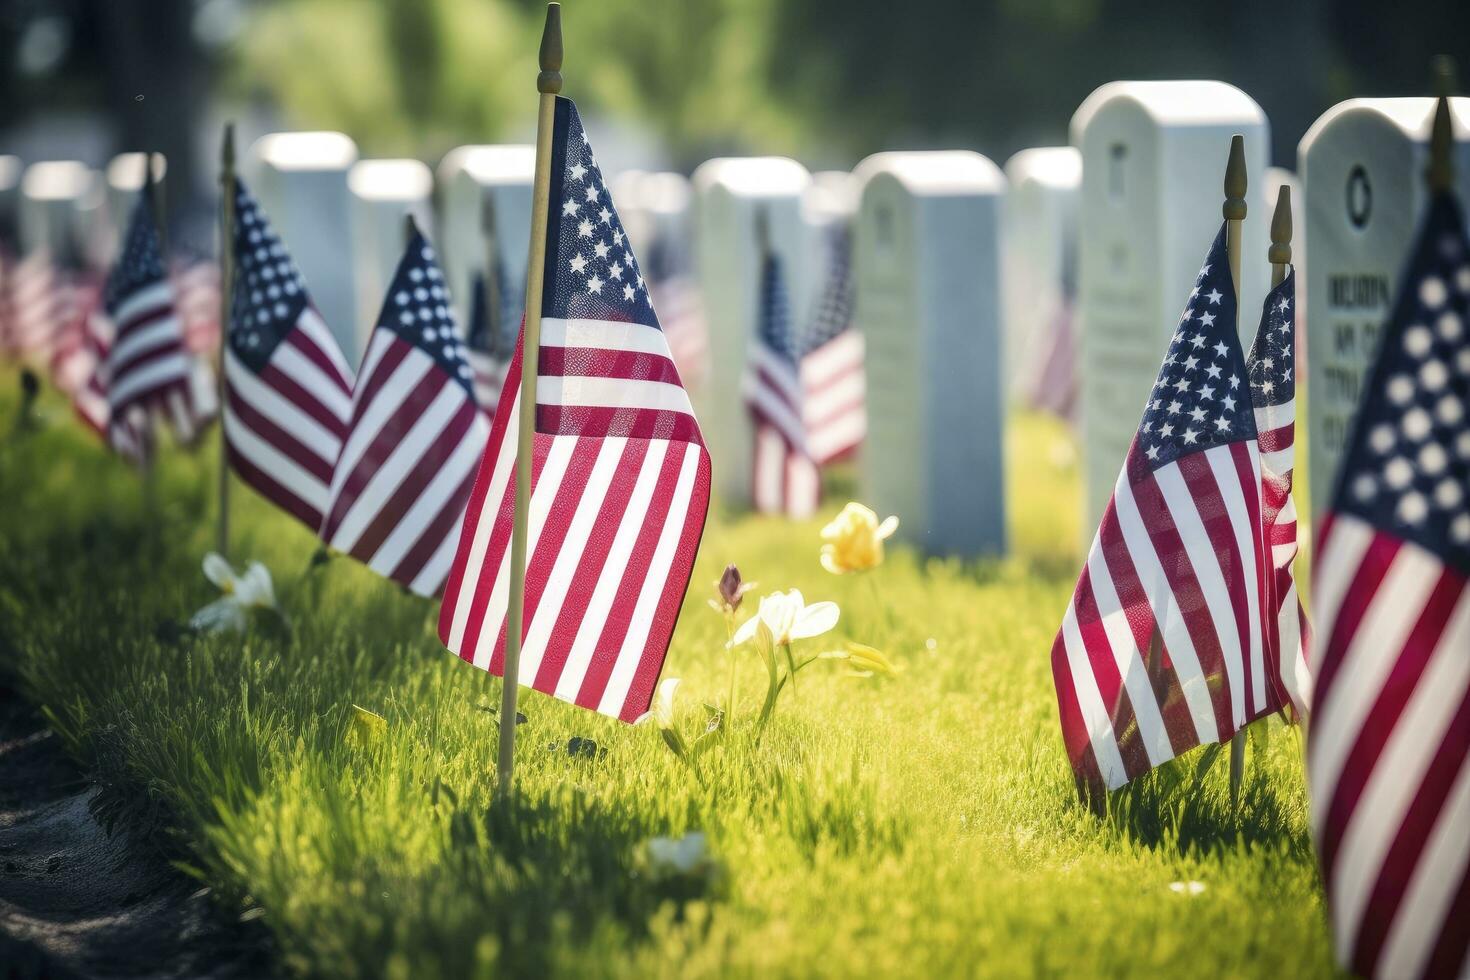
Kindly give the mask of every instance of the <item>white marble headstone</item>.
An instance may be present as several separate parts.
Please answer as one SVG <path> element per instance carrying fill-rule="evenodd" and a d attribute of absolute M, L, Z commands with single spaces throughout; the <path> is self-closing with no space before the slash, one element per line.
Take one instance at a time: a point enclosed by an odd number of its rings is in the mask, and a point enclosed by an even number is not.
<path fill-rule="evenodd" d="M 355 143 L 343 133 L 325 132 L 284 132 L 268 134 L 255 142 L 242 161 L 241 172 L 303 276 L 313 301 L 341 347 L 350 365 L 357 366 L 362 353 L 359 337 L 359 314 L 353 281 L 355 244 L 351 231 L 351 207 L 346 175 L 359 157 Z"/>
<path fill-rule="evenodd" d="M 1004 357 L 1008 396 L 1014 400 L 1022 394 L 1039 353 L 1037 344 L 1044 343 L 1063 304 L 1071 302 L 1076 291 L 1076 258 L 1082 162 L 1080 151 L 1068 146 L 1025 149 L 1012 156 L 1005 165 L 1007 184 L 1003 222 L 1004 332 Z"/>
<path fill-rule="evenodd" d="M 883 152 L 866 158 L 855 170 L 862 187 L 854 241 L 856 320 L 866 342 L 868 435 L 863 458 L 864 497 L 881 514 L 901 517 L 900 536 L 931 554 L 973 555 L 1002 552 L 1006 546 L 1001 345 L 1000 224 L 1005 179 L 991 160 L 971 151 Z"/>
<path fill-rule="evenodd" d="M 700 400 L 701 427 L 712 456 L 716 491 L 728 501 L 749 501 L 754 434 L 740 393 L 748 341 L 757 324 L 761 262 L 756 228 L 758 211 L 766 214 L 772 247 L 784 263 L 793 314 L 808 307 L 810 293 L 805 229 L 800 212 L 801 197 L 812 179 L 804 166 L 785 157 L 717 158 L 705 162 L 694 172 L 696 266 L 709 334 L 711 372 Z"/>
<path fill-rule="evenodd" d="M 17 244 L 9 240 L 9 236 L 18 234 L 17 226 L 19 210 L 20 183 L 23 165 L 17 156 L 0 154 L 0 243 L 10 247 Z"/>
<path fill-rule="evenodd" d="M 1307 256 L 1303 282 L 1308 300 L 1306 393 L 1309 467 L 1312 513 L 1319 516 L 1333 492 L 1338 461 L 1357 407 L 1363 375 L 1376 349 L 1380 327 L 1389 313 L 1401 273 L 1429 199 L 1424 174 L 1434 102 L 1431 98 L 1353 99 L 1332 107 L 1315 122 L 1300 142 L 1298 154 L 1305 199 Z M 1451 101 L 1458 141 L 1454 168 L 1461 202 L 1470 198 L 1470 98 L 1456 98 Z"/>
<path fill-rule="evenodd" d="M 535 157 L 534 145 L 464 145 L 446 153 L 437 170 L 440 209 L 438 249 L 451 293 L 456 320 L 462 332 L 467 330 L 473 282 L 487 273 L 488 261 L 485 225 L 485 202 L 490 200 L 494 218 L 495 247 L 505 276 L 505 287 L 516 297 L 524 297 Z M 523 312 L 523 301 L 516 300 L 515 309 Z"/>
<path fill-rule="evenodd" d="M 83 222 L 82 206 L 96 192 L 97 174 L 80 161 L 42 161 L 29 165 L 22 175 L 19 226 L 20 245 L 24 253 L 46 248 L 55 259 L 75 258 L 75 251 L 84 244 L 87 230 Z"/>
<path fill-rule="evenodd" d="M 348 173 L 348 184 L 351 195 L 351 217 L 350 230 L 354 243 L 358 350 L 365 350 L 394 273 L 402 257 L 406 241 L 405 215 L 412 214 L 420 230 L 431 243 L 436 241 L 431 204 L 433 177 L 427 165 L 415 159 L 370 159 L 357 162 Z"/>
<path fill-rule="evenodd" d="M 1249 184 L 1247 217 L 1243 229 L 1241 308 L 1247 344 L 1270 281 L 1267 254 L 1270 211 L 1266 196 L 1269 131 L 1263 110 L 1236 87 L 1217 81 L 1110 82 L 1093 92 L 1073 115 L 1070 140 L 1083 157 L 1080 229 L 1078 317 L 1081 445 L 1084 453 L 1085 532 L 1089 537 L 1098 525 L 1143 412 L 1144 405 L 1199 268 L 1222 222 L 1223 180 L 1233 134 L 1243 134 Z"/>

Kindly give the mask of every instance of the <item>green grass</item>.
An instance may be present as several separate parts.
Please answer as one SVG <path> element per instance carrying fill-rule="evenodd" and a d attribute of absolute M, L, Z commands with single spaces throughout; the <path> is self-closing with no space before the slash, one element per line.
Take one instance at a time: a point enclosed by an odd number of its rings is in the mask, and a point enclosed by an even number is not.
<path fill-rule="evenodd" d="M 1039 418 L 1019 418 L 1010 435 L 1014 557 L 995 562 L 926 561 L 901 548 L 868 577 L 832 577 L 817 565 L 819 521 L 795 524 L 714 511 L 664 675 L 683 677 L 679 717 L 691 736 L 726 686 L 723 621 L 704 604 L 720 568 L 731 560 L 765 589 L 795 587 L 844 609 L 836 635 L 881 647 L 903 668 L 895 678 L 853 678 L 825 661 L 803 672 L 759 742 L 752 731 L 763 671 L 753 652 L 741 656 L 742 700 L 733 733 L 689 766 L 674 757 L 651 726 L 628 727 L 531 692 L 523 693 L 515 803 L 493 803 L 498 681 L 446 654 L 433 634 L 436 610 L 342 558 L 309 570 L 313 539 L 236 483 L 234 558 L 259 558 L 270 567 L 295 634 L 200 639 L 178 635 L 177 624 L 215 595 L 198 568 L 212 538 L 213 445 L 197 456 L 168 452 L 156 481 L 156 519 L 145 525 L 140 481 L 47 403 L 45 427 L 0 445 L 0 661 L 51 717 L 72 751 L 130 798 L 163 802 L 185 861 L 229 907 L 268 926 L 285 968 L 298 974 L 396 977 L 501 973 L 616 976 L 817 975 L 1303 976 L 1332 974 L 1321 895 L 1309 841 L 1298 733 L 1277 727 L 1252 751 L 1240 810 L 1230 808 L 1223 758 L 1197 777 L 1198 752 L 1116 796 L 1106 819 L 1080 807 L 1061 747 L 1048 649 L 1075 576 L 1079 535 L 1074 448 L 1059 428 Z M 662 876 L 645 859 L 646 839 L 703 830 L 722 873 L 695 877 Z M 345 737 L 354 702 L 387 717 L 388 734 L 369 747 Z M 562 747 L 570 736 L 592 737 L 606 754 L 574 759 Z M 1194 896 L 1169 885 L 1203 882 Z"/>

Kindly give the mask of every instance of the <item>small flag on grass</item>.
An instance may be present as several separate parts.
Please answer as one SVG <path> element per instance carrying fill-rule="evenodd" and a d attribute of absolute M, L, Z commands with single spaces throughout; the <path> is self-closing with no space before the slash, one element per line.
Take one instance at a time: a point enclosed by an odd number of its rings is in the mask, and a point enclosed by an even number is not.
<path fill-rule="evenodd" d="M 539 365 L 532 450 L 532 474 L 520 678 L 523 685 L 630 722 L 647 711 L 671 637 L 702 533 L 710 491 L 710 457 L 625 234 L 572 102 L 558 96 L 555 105 Z M 440 639 L 460 657 L 499 675 L 503 670 L 509 586 L 522 348 L 518 343 L 466 518 L 440 616 Z"/>
<path fill-rule="evenodd" d="M 477 406 L 472 389 L 473 375 L 449 308 L 450 301 L 434 252 L 421 233 L 413 233 L 384 301 L 353 393 L 352 414 L 331 482 L 330 502 L 321 532 L 323 540 L 421 596 L 438 596 L 447 577 L 477 465 L 485 447 L 489 424 Z"/>
<path fill-rule="evenodd" d="M 227 398 L 224 429 L 231 466 L 248 485 L 316 532 L 323 526 L 333 474 L 352 411 L 352 373 L 334 337 L 312 304 L 301 275 L 260 208 L 243 183 L 237 180 L 236 217 L 233 241 L 235 268 L 231 318 L 223 351 Z"/>

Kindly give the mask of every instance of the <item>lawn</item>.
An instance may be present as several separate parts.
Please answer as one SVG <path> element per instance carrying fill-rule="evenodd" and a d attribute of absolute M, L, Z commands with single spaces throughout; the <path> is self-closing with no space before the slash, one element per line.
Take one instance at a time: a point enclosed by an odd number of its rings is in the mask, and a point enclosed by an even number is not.
<path fill-rule="evenodd" d="M 1320 887 L 1309 840 L 1298 731 L 1275 725 L 1252 745 L 1241 805 L 1231 809 L 1223 753 L 1207 768 L 1197 752 L 1115 796 L 1106 818 L 1079 806 L 1060 740 L 1048 653 L 1078 565 L 1077 467 L 1071 438 L 1047 419 L 1018 417 L 1009 434 L 1013 557 L 989 563 L 925 560 L 902 547 L 866 576 L 833 577 L 818 565 L 820 520 L 796 524 L 714 509 L 664 675 L 681 677 L 677 719 L 691 739 L 729 683 L 724 621 L 705 602 L 727 561 L 766 589 L 795 587 L 843 608 L 834 639 L 878 646 L 902 669 L 894 676 L 855 677 L 837 660 L 805 669 L 757 738 L 764 669 L 753 652 L 739 654 L 741 696 L 732 731 L 689 764 L 673 754 L 653 725 L 627 726 L 524 691 L 514 801 L 494 802 L 498 681 L 445 653 L 434 634 L 437 609 L 341 558 L 313 566 L 313 539 L 236 483 L 233 557 L 267 564 L 292 629 L 201 639 L 179 629 L 193 611 L 218 595 L 199 570 L 212 539 L 216 445 L 165 455 L 148 505 L 139 479 L 71 421 L 59 401 L 43 401 L 41 430 L 12 436 L 13 399 L 0 398 L 0 660 L 122 808 L 160 804 L 181 860 L 232 912 L 263 923 L 287 972 L 344 976 L 851 974 L 855 975 L 1298 976 L 1332 974 Z M 704 833 L 710 859 L 690 873 L 675 873 L 650 856 L 648 840 Z M 353 727 L 354 703 L 386 718 L 378 737 Z M 592 756 L 567 752 L 574 736 L 597 743 Z M 839 485 L 824 518 L 847 499 Z"/>

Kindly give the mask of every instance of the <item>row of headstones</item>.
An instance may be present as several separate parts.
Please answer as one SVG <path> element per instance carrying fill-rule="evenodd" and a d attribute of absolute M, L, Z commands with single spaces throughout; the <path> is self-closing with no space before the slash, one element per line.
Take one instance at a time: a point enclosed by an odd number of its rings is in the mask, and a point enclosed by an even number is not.
<path fill-rule="evenodd" d="M 751 433 L 738 390 L 757 299 L 756 213 L 765 212 L 772 246 L 786 261 L 796 311 L 807 309 L 820 286 L 818 235 L 829 221 L 853 218 L 858 325 L 867 339 L 869 435 L 862 457 L 863 493 L 880 511 L 902 513 L 908 537 L 932 552 L 973 554 L 1004 549 L 1003 412 L 1048 315 L 1075 292 L 1086 529 L 1096 526 L 1202 252 L 1220 220 L 1220 179 L 1231 134 L 1244 133 L 1252 185 L 1244 237 L 1242 329 L 1249 332 L 1266 287 L 1267 223 L 1277 187 L 1291 175 L 1267 169 L 1268 121 L 1255 101 L 1219 82 L 1122 82 L 1102 86 L 1072 118 L 1071 146 L 1023 151 L 1001 171 L 977 152 L 878 153 L 847 174 L 816 174 L 783 157 L 708 160 L 693 175 L 628 173 L 615 180 L 614 197 L 646 265 L 653 241 L 691 242 L 710 337 L 711 365 L 701 415 L 722 492 L 736 500 L 748 494 Z M 1307 414 L 1314 505 L 1325 501 L 1366 365 L 1424 201 L 1423 178 L 1431 99 L 1350 100 L 1326 112 L 1300 142 L 1303 213 L 1293 250 L 1299 267 L 1299 314 L 1308 325 Z M 358 351 L 397 257 L 405 208 L 431 228 L 434 175 L 419 161 L 358 160 L 355 145 L 340 133 L 289 133 L 264 137 L 248 153 L 241 169 L 283 234 L 350 357 Z M 485 200 L 492 202 L 506 282 L 523 282 L 533 160 L 529 146 L 474 146 L 455 149 L 440 162 L 437 238 L 461 315 L 475 275 L 486 266 Z M 23 242 L 49 241 L 95 197 L 93 175 L 79 164 L 34 165 L 21 182 Z M 142 180 L 140 163 L 115 160 L 105 183 L 115 211 Z M 1457 165 L 1462 199 L 1470 199 L 1470 142 L 1460 142 Z M 1454 100 L 1458 133 L 1470 132 L 1470 99 Z M 8 186 L 0 157 L 0 195 Z"/>

